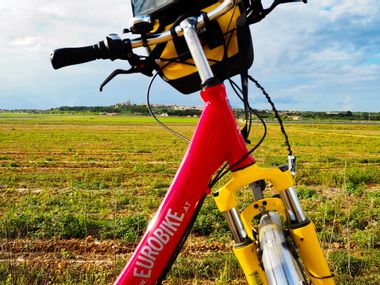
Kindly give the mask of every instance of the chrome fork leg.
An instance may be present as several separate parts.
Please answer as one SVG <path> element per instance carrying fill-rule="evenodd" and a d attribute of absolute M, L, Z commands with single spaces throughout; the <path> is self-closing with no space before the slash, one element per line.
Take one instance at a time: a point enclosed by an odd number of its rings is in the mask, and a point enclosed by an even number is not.
<path fill-rule="evenodd" d="M 248 240 L 248 236 L 245 230 L 239 215 L 238 211 L 234 208 L 230 210 L 225 212 L 224 212 L 227 222 L 232 234 L 233 238 L 237 245 L 240 244 L 246 243 Z"/>
<path fill-rule="evenodd" d="M 304 213 L 301 206 L 295 190 L 293 187 L 289 187 L 289 188 L 281 192 L 280 196 L 286 208 L 289 219 L 292 225 L 300 225 L 305 224 L 309 222 Z M 295 156 L 289 154 L 288 159 L 288 168 L 294 179 L 296 171 L 296 161 Z"/>
<path fill-rule="evenodd" d="M 295 189 L 291 187 L 279 193 L 282 200 L 283 201 L 289 217 L 291 224 L 302 224 L 308 222 L 308 220 L 305 215 L 300 204 L 298 197 L 297 197 Z"/>

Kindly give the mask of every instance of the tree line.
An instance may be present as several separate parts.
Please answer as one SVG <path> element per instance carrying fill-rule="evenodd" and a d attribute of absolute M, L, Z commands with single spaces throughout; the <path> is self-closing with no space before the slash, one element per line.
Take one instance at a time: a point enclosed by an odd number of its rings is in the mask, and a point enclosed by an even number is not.
<path fill-rule="evenodd" d="M 67 113 L 80 113 L 103 114 L 111 114 L 150 115 L 147 106 L 142 104 L 132 104 L 129 102 L 107 106 L 65 106 L 44 110 L 12 110 L 31 113 L 48 113 L 52 114 Z M 287 120 L 341 120 L 364 121 L 380 121 L 380 112 L 356 112 L 348 111 L 326 112 L 304 111 L 279 111 L 282 119 Z M 175 116 L 200 116 L 201 112 L 201 109 L 197 107 L 192 107 L 160 105 L 154 105 L 152 108 L 156 115 Z M 274 120 L 275 118 L 274 113 L 270 110 L 255 110 L 255 113 L 264 119 L 269 120 Z M 235 108 L 237 109 L 233 109 L 234 113 L 237 118 L 245 118 L 244 110 Z M 255 115 L 252 116 L 255 120 Z"/>

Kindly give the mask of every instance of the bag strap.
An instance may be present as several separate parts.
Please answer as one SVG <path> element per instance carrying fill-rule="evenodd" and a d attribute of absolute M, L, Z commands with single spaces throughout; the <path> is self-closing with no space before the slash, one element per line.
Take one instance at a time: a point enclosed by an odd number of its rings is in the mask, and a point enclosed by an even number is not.
<path fill-rule="evenodd" d="M 246 142 L 247 143 L 251 143 L 248 138 L 250 132 L 251 126 L 251 113 L 249 105 L 248 96 L 248 75 L 249 63 L 247 59 L 249 51 L 249 47 L 251 44 L 250 40 L 247 36 L 250 32 L 245 10 L 238 18 L 236 22 L 237 34 L 238 46 L 240 59 L 241 69 L 240 77 L 241 77 L 242 94 L 244 105 L 245 119 L 246 123 L 241 132 Z"/>
<path fill-rule="evenodd" d="M 171 33 L 173 39 L 173 43 L 176 50 L 177 54 L 181 61 L 183 61 L 189 58 L 189 54 L 190 52 L 187 45 L 185 40 L 184 37 L 179 37 L 175 31 L 176 26 L 178 26 L 181 22 L 187 18 L 195 15 L 195 13 L 187 13 L 178 17 L 173 24 L 170 29 L 170 33 Z"/>

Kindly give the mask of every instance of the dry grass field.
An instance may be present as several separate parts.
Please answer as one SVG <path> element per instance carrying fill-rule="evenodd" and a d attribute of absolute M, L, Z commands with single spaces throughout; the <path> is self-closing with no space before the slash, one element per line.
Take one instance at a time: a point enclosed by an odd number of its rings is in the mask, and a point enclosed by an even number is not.
<path fill-rule="evenodd" d="M 164 131 L 149 118 L 124 116 L 29 114 L 25 113 L 0 113 L 0 284 L 110 284 L 123 266 L 164 195 L 187 147 L 186 143 Z M 298 168 L 296 179 L 298 193 L 307 215 L 314 221 L 319 231 L 319 235 L 338 284 L 380 284 L 380 225 L 380 124 L 321 123 L 285 124 L 297 158 Z M 230 237 L 224 221 L 209 196 L 206 201 L 183 251 L 171 271 L 165 284 L 245 284 L 243 276 L 231 251 Z M 268 123 L 268 137 L 254 155 L 261 166 L 281 165 L 286 162 L 286 150 L 278 125 Z M 193 118 L 164 118 L 165 123 L 190 138 L 197 121 Z M 257 142 L 262 132 L 261 126 L 256 122 L 250 139 Z M 243 204 L 249 199 L 243 195 Z"/>

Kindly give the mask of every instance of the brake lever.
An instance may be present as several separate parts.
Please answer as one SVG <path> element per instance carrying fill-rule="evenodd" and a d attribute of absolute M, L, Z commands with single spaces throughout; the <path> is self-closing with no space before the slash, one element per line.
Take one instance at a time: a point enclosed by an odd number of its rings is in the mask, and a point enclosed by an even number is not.
<path fill-rule="evenodd" d="M 302 2 L 306 4 L 307 2 L 307 0 L 274 0 L 270 7 L 266 9 L 264 9 L 265 16 L 266 15 L 267 15 L 271 12 L 272 12 L 274 8 L 275 8 L 280 4 L 290 3 L 297 2 Z"/>
<path fill-rule="evenodd" d="M 137 61 L 130 60 L 129 62 L 131 63 L 133 62 L 134 63 L 131 68 L 127 70 L 119 69 L 114 70 L 101 84 L 100 87 L 100 92 L 102 92 L 104 86 L 117 76 L 123 74 L 141 73 L 149 77 L 153 76 L 153 71 L 155 68 L 155 64 L 148 59 L 145 60 L 137 59 Z"/>
<path fill-rule="evenodd" d="M 145 59 L 141 59 L 138 55 L 134 54 L 131 49 L 130 49 L 128 53 L 127 52 L 126 57 L 128 61 L 131 65 L 132 66 L 129 70 L 117 69 L 112 72 L 102 83 L 100 86 L 100 92 L 102 92 L 104 86 L 117 76 L 123 74 L 141 73 L 149 77 L 153 76 L 153 70 L 154 70 L 156 66 L 154 61 L 149 58 L 149 57 Z"/>
<path fill-rule="evenodd" d="M 103 90 L 103 87 L 106 85 L 113 79 L 117 76 L 123 74 L 129 74 L 136 73 L 139 71 L 134 67 L 133 67 L 128 70 L 118 69 L 115 70 L 101 83 L 100 88 L 100 92 L 104 91 Z"/>
<path fill-rule="evenodd" d="M 308 0 L 274 0 L 272 4 L 268 8 L 264 8 L 262 4 L 261 0 L 257 1 L 252 1 L 251 6 L 251 11 L 249 12 L 247 17 L 249 21 L 249 24 L 253 24 L 259 22 L 263 19 L 271 12 L 280 4 L 282 4 L 294 2 L 302 2 L 306 4 Z"/>

